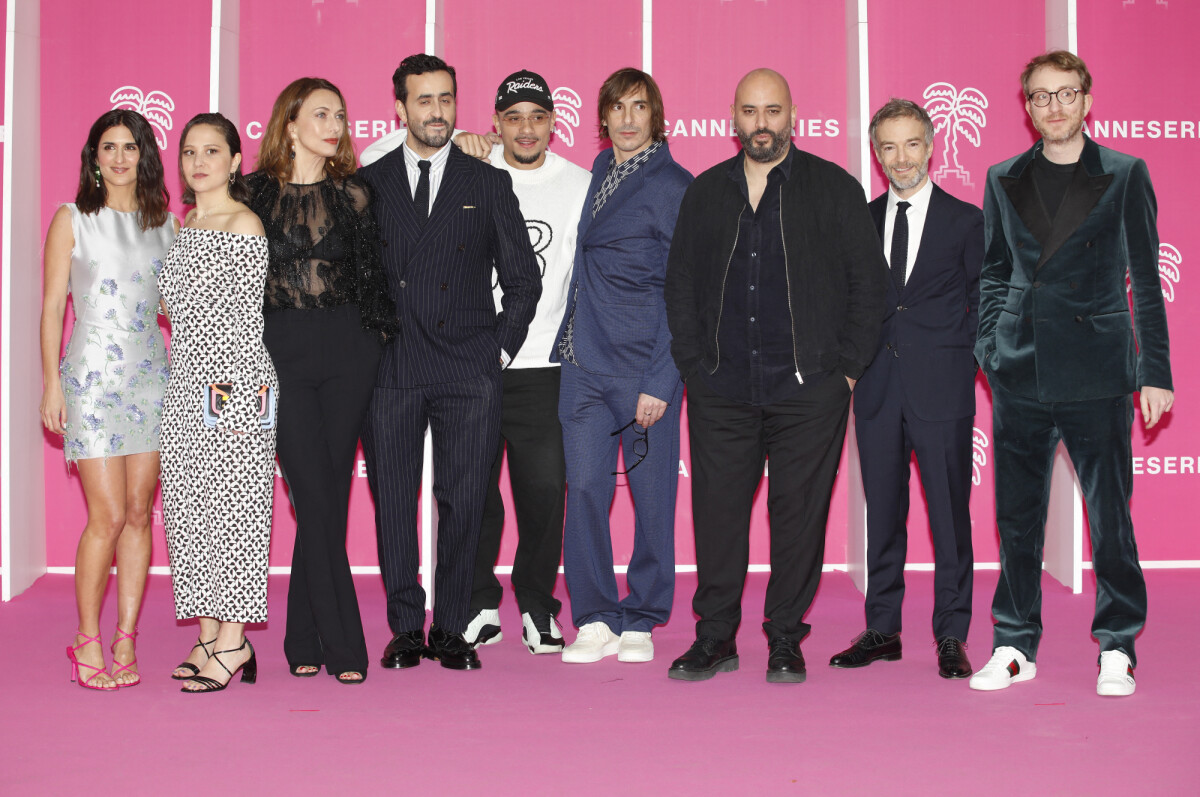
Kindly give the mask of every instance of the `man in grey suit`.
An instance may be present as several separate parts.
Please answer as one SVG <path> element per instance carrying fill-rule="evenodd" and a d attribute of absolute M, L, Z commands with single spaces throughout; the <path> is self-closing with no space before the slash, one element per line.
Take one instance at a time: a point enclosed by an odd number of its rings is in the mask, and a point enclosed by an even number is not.
<path fill-rule="evenodd" d="M 1042 555 L 1053 452 L 1062 439 L 1079 478 L 1087 506 L 1097 592 L 1092 633 L 1101 645 L 1098 695 L 1120 696 L 1134 693 L 1135 639 L 1146 619 L 1146 594 L 1131 521 L 1133 391 L 1140 391 L 1140 409 L 1146 429 L 1154 427 L 1173 404 L 1166 315 L 1160 287 L 1155 199 L 1145 161 L 1097 145 L 1081 131 L 1092 104 L 1091 77 L 1082 59 L 1064 50 L 1035 57 L 1021 75 L 1028 115 L 1042 138 L 1032 149 L 989 169 L 984 203 L 985 241 L 976 357 L 992 388 L 996 518 L 1001 544 L 1001 572 L 993 602 L 994 652 L 988 663 L 969 680 L 972 690 L 997 690 L 1034 677 L 1040 636 Z M 1126 290 L 1127 274 L 1133 297 L 1133 319 Z"/>
<path fill-rule="evenodd" d="M 403 145 L 359 172 L 375 191 L 373 210 L 377 219 L 388 286 L 397 309 L 399 331 L 383 355 L 363 440 L 369 480 L 375 500 L 380 562 L 388 599 L 388 619 L 393 635 L 380 664 L 390 669 L 417 666 L 423 654 L 450 669 L 471 670 L 481 666 L 474 650 L 462 637 L 469 620 L 473 569 L 488 478 L 499 435 L 501 370 L 521 348 L 540 293 L 539 271 L 509 175 L 465 155 L 449 142 L 457 110 L 455 70 L 437 57 L 422 54 L 404 59 L 393 76 L 397 112 L 411 133 Z M 424 639 L 425 593 L 418 580 L 417 505 L 425 428 L 431 428 L 434 448 L 434 490 L 438 513 L 435 605 L 427 646 Z M 502 312 L 495 311 L 491 278 L 494 267 L 503 291 Z"/>

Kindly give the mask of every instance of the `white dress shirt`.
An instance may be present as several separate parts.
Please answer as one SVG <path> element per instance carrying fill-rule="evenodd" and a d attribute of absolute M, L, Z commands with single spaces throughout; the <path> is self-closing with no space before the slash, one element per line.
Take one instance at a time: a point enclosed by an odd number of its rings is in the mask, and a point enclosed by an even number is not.
<path fill-rule="evenodd" d="M 932 192 L 932 182 L 927 179 L 925 184 L 913 195 L 905 199 L 898 197 L 893 186 L 889 186 L 887 204 L 884 226 L 883 251 L 890 265 L 892 241 L 898 202 L 903 201 L 909 202 L 911 206 L 906 211 L 909 233 L 906 266 L 905 284 L 910 279 L 920 246 L 925 222 Z"/>
<path fill-rule="evenodd" d="M 440 184 L 449 155 L 451 143 L 449 142 L 438 150 L 428 159 L 431 163 L 429 178 L 429 210 L 433 209 Z M 411 192 L 414 197 L 420 176 L 419 162 L 423 159 L 409 147 L 406 139 L 403 145 L 403 153 Z"/>

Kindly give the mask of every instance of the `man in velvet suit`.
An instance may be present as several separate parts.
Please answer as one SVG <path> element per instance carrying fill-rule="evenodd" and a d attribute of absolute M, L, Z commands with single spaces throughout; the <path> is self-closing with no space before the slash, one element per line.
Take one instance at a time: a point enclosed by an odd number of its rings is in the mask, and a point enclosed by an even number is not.
<path fill-rule="evenodd" d="M 657 85 L 648 74 L 628 67 L 609 76 L 599 91 L 600 136 L 613 144 L 596 158 L 578 230 L 574 270 L 563 321 L 558 334 L 557 358 L 562 364 L 559 417 L 562 424 L 568 488 L 564 536 L 564 570 L 578 637 L 562 651 L 564 662 L 591 663 L 614 654 L 624 663 L 653 660 L 652 628 L 667 623 L 672 606 L 674 581 L 674 519 L 679 461 L 679 424 L 682 384 L 671 357 L 663 289 L 667 258 L 679 205 L 692 176 L 672 159 L 665 137 L 664 106 Z M 620 599 L 614 574 L 609 514 L 614 494 L 618 446 L 623 447 L 623 473 L 633 495 L 635 512 L 634 547 L 627 572 L 628 596 Z"/>
<path fill-rule="evenodd" d="M 1067 51 L 1054 51 L 1033 59 L 1021 74 L 1026 110 L 1042 139 L 1030 150 L 988 170 L 985 198 L 985 247 L 976 356 L 992 387 L 996 514 L 1001 546 L 1001 572 L 993 602 L 994 652 L 987 665 L 970 679 L 972 689 L 993 690 L 1033 678 L 1042 628 L 1040 579 L 1052 457 L 1059 439 L 1064 442 L 1078 475 L 1087 506 L 1097 591 L 1092 633 L 1101 646 L 1098 695 L 1128 695 L 1134 693 L 1135 638 L 1145 623 L 1146 593 L 1131 522 L 1133 391 L 1139 391 L 1144 428 L 1152 428 L 1173 403 L 1166 317 L 1159 279 L 1155 198 L 1145 162 L 1098 145 L 1082 134 L 1082 124 L 1092 104 L 1091 77 L 1083 61 Z M 1126 286 L 1127 274 L 1132 296 L 1132 320 Z"/>
<path fill-rule="evenodd" d="M 372 187 L 389 290 L 397 308 L 399 331 L 384 353 L 364 435 L 369 481 L 375 501 L 379 557 L 388 600 L 388 621 L 394 636 L 384 652 L 382 667 L 415 667 L 423 654 L 452 669 L 476 669 L 481 666 L 473 648 L 461 637 L 469 621 L 473 568 L 489 474 L 499 435 L 501 370 L 521 348 L 540 293 L 539 271 L 509 175 L 466 155 L 449 142 L 455 119 L 455 71 L 438 58 L 422 54 L 406 58 L 393 75 L 397 114 L 410 130 L 406 143 L 359 172 Z M 419 555 L 416 522 L 425 428 L 431 428 L 434 451 L 434 490 L 438 514 L 435 602 L 427 646 L 424 639 L 425 593 L 418 579 Z M 494 266 L 504 293 L 501 313 L 495 312 L 491 278 Z"/>
<path fill-rule="evenodd" d="M 908 100 L 892 99 L 875 113 L 869 128 L 873 149 L 889 181 L 889 190 L 869 204 L 891 272 L 883 327 L 875 357 L 856 386 L 854 405 L 857 437 L 867 509 L 867 560 L 866 629 L 848 649 L 832 657 L 830 665 L 847 669 L 901 657 L 901 606 L 905 588 L 910 460 L 916 454 L 927 504 L 935 557 L 933 632 L 937 643 L 940 676 L 965 679 L 972 671 L 964 650 L 971 616 L 973 564 L 969 501 L 971 485 L 975 366 L 972 351 L 976 336 L 980 270 L 983 257 L 983 217 L 979 208 L 954 198 L 932 183 L 927 175 L 935 129 L 925 109 Z"/>

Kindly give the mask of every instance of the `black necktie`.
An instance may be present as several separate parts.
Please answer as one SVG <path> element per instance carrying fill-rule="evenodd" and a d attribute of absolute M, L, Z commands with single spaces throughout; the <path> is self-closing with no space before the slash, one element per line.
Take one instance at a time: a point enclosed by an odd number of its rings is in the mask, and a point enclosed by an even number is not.
<path fill-rule="evenodd" d="M 897 203 L 891 247 L 890 266 L 893 281 L 898 294 L 902 292 L 904 287 L 906 276 L 909 234 L 906 211 L 912 204 L 908 202 L 902 201 Z"/>
<path fill-rule="evenodd" d="M 429 216 L 430 180 L 431 161 L 427 160 L 420 160 L 418 164 L 420 174 L 414 196 L 414 209 L 420 226 L 424 226 Z"/>

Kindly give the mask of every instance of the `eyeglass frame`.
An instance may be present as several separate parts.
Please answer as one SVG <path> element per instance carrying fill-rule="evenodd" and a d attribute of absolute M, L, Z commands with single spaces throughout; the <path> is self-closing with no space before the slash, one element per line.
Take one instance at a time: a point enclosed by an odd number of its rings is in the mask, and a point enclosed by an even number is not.
<path fill-rule="evenodd" d="M 1062 106 L 1073 105 L 1079 95 L 1086 93 L 1083 89 L 1066 87 L 1053 92 L 1046 90 L 1040 90 L 1032 92 L 1026 95 L 1028 101 L 1035 107 L 1043 108 L 1049 106 L 1052 98 L 1056 98 Z M 1044 104 L 1038 104 L 1034 98 L 1040 94 L 1046 94 L 1047 98 Z M 1062 92 L 1071 92 L 1071 99 L 1064 101 L 1063 97 L 1061 96 Z"/>
<path fill-rule="evenodd" d="M 610 436 L 620 436 L 624 431 L 632 426 L 641 426 L 641 431 L 634 430 L 635 434 L 639 435 L 638 439 L 644 443 L 645 449 L 643 453 L 639 454 L 636 462 L 623 471 L 613 471 L 609 474 L 615 476 L 628 474 L 645 460 L 648 455 L 649 448 L 648 431 L 648 427 L 641 425 L 636 418 L 619 429 L 610 433 Z M 634 440 L 633 445 L 634 453 L 637 454 L 636 447 L 638 440 Z"/>
<path fill-rule="evenodd" d="M 537 128 L 548 126 L 551 122 L 553 116 L 552 112 L 542 110 L 527 114 L 519 114 L 509 115 L 499 114 L 500 123 L 509 127 L 518 128 L 528 121 L 531 126 Z"/>

